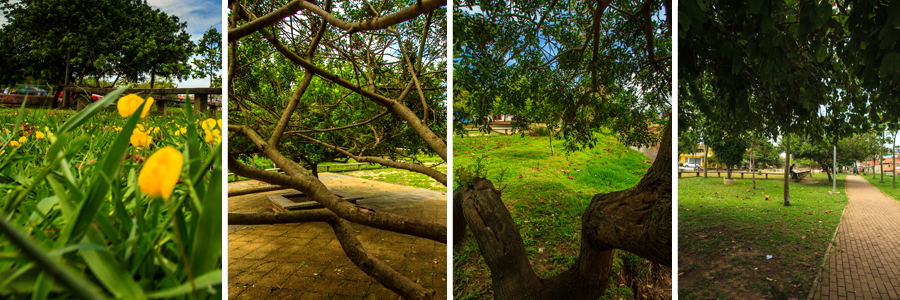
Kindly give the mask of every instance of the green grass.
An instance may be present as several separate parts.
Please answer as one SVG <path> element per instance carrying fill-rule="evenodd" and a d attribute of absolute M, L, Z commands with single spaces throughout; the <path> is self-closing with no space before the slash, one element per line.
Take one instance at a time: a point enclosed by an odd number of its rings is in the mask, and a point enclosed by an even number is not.
<path fill-rule="evenodd" d="M 769 294 L 777 298 L 806 297 L 847 203 L 844 185 L 846 175 L 839 174 L 837 188 L 840 194 L 830 194 L 831 185 L 823 174 L 812 178 L 821 182 L 814 184 L 790 183 L 791 206 L 783 206 L 783 181 L 759 180 L 756 184 L 759 189 L 753 190 L 751 180 L 736 180 L 734 185 L 724 185 L 722 178 L 680 178 L 678 187 L 679 225 L 679 296 L 685 299 L 699 299 L 711 297 L 739 299 L 758 297 Z M 766 259 L 766 255 L 773 255 L 771 260 Z"/>
<path fill-rule="evenodd" d="M 875 175 L 875 179 L 872 178 L 872 174 L 870 172 L 868 175 L 864 175 L 860 176 L 867 180 L 875 186 L 885 194 L 896 200 L 900 199 L 900 179 L 898 179 L 897 184 L 898 187 L 894 189 L 893 176 L 885 173 L 884 177 L 884 183 L 881 183 L 881 177 L 880 173 Z"/>
<path fill-rule="evenodd" d="M 34 299 L 91 297 L 139 298 L 154 297 L 181 299 L 196 296 L 200 298 L 221 298 L 221 145 L 203 142 L 203 133 L 198 123 L 203 117 L 194 117 L 188 108 L 182 115 L 170 113 L 168 118 L 154 115 L 141 120 L 138 113 L 128 118 L 121 117 L 115 108 L 90 106 L 79 112 L 43 109 L 0 109 L 0 219 L 4 229 L 0 234 L 0 298 L 30 298 Z M 143 195 L 137 179 L 145 164 L 141 158 L 147 158 L 161 148 L 171 146 L 181 152 L 185 160 L 181 170 L 172 169 L 180 180 L 168 201 Z M 138 123 L 145 128 L 157 127 L 151 146 L 140 149 L 130 145 L 129 140 Z M 118 92 L 113 93 L 99 105 L 118 99 Z M 10 144 L 24 137 L 26 141 L 17 147 Z M 186 128 L 186 134 L 174 133 L 180 127 Z"/>
<path fill-rule="evenodd" d="M 399 171 L 394 169 L 387 169 L 383 166 L 378 164 L 371 164 L 360 166 L 333 166 L 335 165 L 359 163 L 355 160 L 349 157 L 347 162 L 325 162 L 318 165 L 318 172 L 345 172 L 367 170 L 371 170 L 376 173 L 390 173 Z M 276 167 L 271 160 L 266 157 L 255 156 L 254 161 L 257 167 L 267 169 Z M 433 165 L 442 161 L 439 156 L 427 156 L 423 155 L 415 158 L 426 165 Z M 412 180 L 416 181 L 417 177 L 427 178 L 428 177 L 420 174 L 421 176 L 412 175 L 408 176 Z M 236 181 L 235 175 L 228 175 L 228 182 L 232 182 Z M 249 159 L 242 159 L 238 158 L 248 166 L 251 164 Z M 427 188 L 428 184 L 415 185 L 415 186 Z M 446 172 L 446 167 L 443 167 L 445 174 Z M 247 178 L 239 178 L 244 181 Z M 405 177 L 403 176 L 392 176 L 395 177 Z M 328 165 L 332 166 L 326 169 Z M 442 191 L 446 191 L 445 187 Z M 391 179 L 381 180 L 386 181 Z"/>
<path fill-rule="evenodd" d="M 533 261 L 535 271 L 542 277 L 556 275 L 570 267 L 577 257 L 581 239 L 581 215 L 594 194 L 623 190 L 634 186 L 646 172 L 650 165 L 649 160 L 640 153 L 618 143 L 613 137 L 600 136 L 600 141 L 594 149 L 566 154 L 560 151 L 563 147 L 554 139 L 555 156 L 550 155 L 549 137 L 523 137 L 519 135 L 458 136 L 454 141 L 454 172 L 458 175 L 460 169 L 472 165 L 481 157 L 489 179 L 503 192 L 503 198 L 522 235 L 529 258 Z M 459 247 L 454 247 L 454 299 L 492 299 L 489 271 L 484 263 L 474 239 L 469 235 Z M 621 296 L 630 293 L 617 289 L 609 289 L 608 297 Z"/>
<path fill-rule="evenodd" d="M 403 185 L 411 186 L 445 192 L 447 191 L 447 187 L 435 180 L 423 174 L 400 169 L 387 168 L 389 169 L 378 169 L 358 171 L 354 171 L 343 173 L 345 175 L 386 182 Z M 446 174 L 447 170 L 446 164 L 434 167 L 434 169 Z"/>

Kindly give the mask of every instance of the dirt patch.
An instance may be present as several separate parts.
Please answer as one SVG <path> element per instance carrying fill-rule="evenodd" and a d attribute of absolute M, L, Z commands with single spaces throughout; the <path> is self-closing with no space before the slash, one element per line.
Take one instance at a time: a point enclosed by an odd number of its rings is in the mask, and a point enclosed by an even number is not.
<path fill-rule="evenodd" d="M 706 299 L 710 298 L 727 299 L 797 299 L 806 297 L 815 275 L 815 269 L 809 261 L 817 261 L 822 258 L 820 252 L 812 252 L 798 245 L 775 245 L 781 249 L 761 251 L 750 241 L 740 241 L 731 239 L 735 232 L 731 229 L 723 228 L 713 232 L 680 232 L 682 244 L 690 240 L 717 239 L 722 242 L 709 242 L 710 248 L 716 249 L 710 253 L 690 253 L 681 250 L 678 255 L 679 263 L 679 297 L 686 299 Z M 773 255 L 770 260 L 766 255 Z M 679 249 L 687 249 L 682 245 Z"/>

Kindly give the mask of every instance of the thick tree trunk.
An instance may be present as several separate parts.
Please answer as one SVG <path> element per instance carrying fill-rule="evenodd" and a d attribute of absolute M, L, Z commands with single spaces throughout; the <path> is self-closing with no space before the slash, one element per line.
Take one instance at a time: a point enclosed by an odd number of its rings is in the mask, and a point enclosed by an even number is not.
<path fill-rule="evenodd" d="M 790 141 L 789 134 L 785 133 L 784 137 L 785 139 L 786 153 L 786 157 L 784 173 L 784 206 L 790 206 L 789 195 L 789 184 L 791 179 L 790 176 L 790 166 L 791 162 L 790 145 Z"/>
<path fill-rule="evenodd" d="M 535 274 L 528 259 L 522 238 L 515 223 L 492 183 L 485 179 L 476 179 L 473 186 L 461 187 L 454 192 L 455 223 L 460 223 L 458 215 L 463 214 L 466 224 L 470 227 L 491 274 L 495 299 L 596 299 L 601 298 L 609 284 L 614 249 L 624 249 L 661 265 L 671 266 L 672 193 L 670 164 L 671 148 L 671 129 L 667 124 L 657 158 L 641 181 L 634 187 L 626 190 L 596 195 L 582 215 L 582 241 L 578 259 L 568 270 L 554 277 L 542 279 Z M 456 235 L 464 236 L 465 226 L 455 225 L 454 243 L 458 243 Z"/>

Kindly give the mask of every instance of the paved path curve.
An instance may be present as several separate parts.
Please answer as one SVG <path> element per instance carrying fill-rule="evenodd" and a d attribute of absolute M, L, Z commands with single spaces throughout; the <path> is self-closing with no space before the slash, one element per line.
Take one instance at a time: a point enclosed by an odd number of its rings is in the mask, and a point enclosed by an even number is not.
<path fill-rule="evenodd" d="M 825 270 L 820 277 L 819 289 L 812 299 L 900 299 L 900 202 L 884 194 L 865 179 L 859 176 L 851 175 L 847 177 L 846 187 L 849 203 L 839 226 L 834 245 L 828 259 Z"/>

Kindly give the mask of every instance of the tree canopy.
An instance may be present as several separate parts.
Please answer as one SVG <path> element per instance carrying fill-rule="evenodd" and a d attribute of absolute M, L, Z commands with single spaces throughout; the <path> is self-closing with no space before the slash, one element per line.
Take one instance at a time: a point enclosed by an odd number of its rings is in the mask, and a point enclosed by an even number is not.
<path fill-rule="evenodd" d="M 194 45 L 186 31 L 186 23 L 179 22 L 179 18 L 150 7 L 142 0 L 116 1 L 57 0 L 47 1 L 25 0 L 0 0 L 0 9 L 10 22 L 0 29 L 0 38 L 3 42 L 4 58 L 0 58 L 6 70 L 16 70 L 0 74 L 0 81 L 8 82 L 22 80 L 27 78 L 55 83 L 64 83 L 66 64 L 70 63 L 70 76 L 80 81 L 87 76 L 120 78 L 135 82 L 158 76 L 186 79 L 191 72 L 188 60 L 193 51 Z"/>
<path fill-rule="evenodd" d="M 738 2 L 712 0 L 708 1 L 691 1 L 680 4 L 679 33 L 679 94 L 682 107 L 696 109 L 717 128 L 731 132 L 758 132 L 773 140 L 794 133 L 809 139 L 826 141 L 832 145 L 846 137 L 871 130 L 875 124 L 900 123 L 900 110 L 896 109 L 900 93 L 900 82 L 896 79 L 900 71 L 900 43 L 896 43 L 900 16 L 900 4 L 895 1 L 839 1 L 795 0 Z M 789 204 L 788 184 L 785 176 L 785 205 Z M 680 126 L 701 126 L 687 123 Z"/>
<path fill-rule="evenodd" d="M 446 226 L 437 222 L 367 209 L 341 199 L 319 181 L 314 168 L 321 162 L 356 160 L 422 173 L 446 185 L 447 176 L 418 159 L 424 156 L 435 156 L 446 163 L 446 68 L 446 1 L 425 0 L 415 3 L 400 1 L 365 3 L 346 1 L 230 1 L 228 79 L 229 95 L 229 169 L 238 175 L 299 190 L 328 209 L 326 214 L 281 213 L 271 214 L 229 214 L 229 224 L 295 223 L 321 221 L 331 225 L 346 254 L 363 271 L 406 299 L 430 299 L 435 292 L 399 274 L 367 251 L 350 231 L 349 222 L 446 243 Z M 241 158 L 262 153 L 286 173 L 278 174 L 241 163 Z"/>

